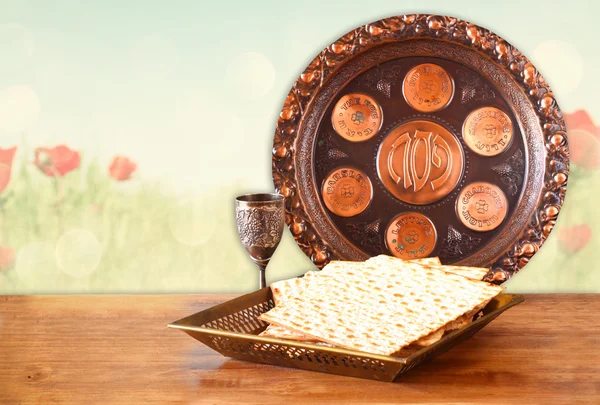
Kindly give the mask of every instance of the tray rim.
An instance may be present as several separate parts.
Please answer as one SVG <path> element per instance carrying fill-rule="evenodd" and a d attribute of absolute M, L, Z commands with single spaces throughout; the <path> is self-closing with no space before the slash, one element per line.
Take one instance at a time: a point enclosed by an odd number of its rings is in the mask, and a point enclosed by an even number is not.
<path fill-rule="evenodd" d="M 404 365 L 410 365 L 419 357 L 435 349 L 454 337 L 462 334 L 469 329 L 476 327 L 490 318 L 496 317 L 507 310 L 525 301 L 525 296 L 518 294 L 502 293 L 492 299 L 503 297 L 509 298 L 508 302 L 469 324 L 444 336 L 438 341 L 415 352 L 405 357 L 398 357 L 378 354 L 349 349 L 333 347 L 323 346 L 286 339 L 266 337 L 250 334 L 196 326 L 190 324 L 186 324 L 185 321 L 200 314 L 220 308 L 226 304 L 252 294 L 256 294 L 270 288 L 266 287 L 265 289 L 258 290 L 252 293 L 244 295 L 195 313 L 168 324 L 167 328 L 177 329 L 186 332 L 197 332 L 203 334 L 237 338 L 246 340 L 256 343 L 262 343 L 284 345 L 306 349 L 323 351 L 333 354 L 340 354 L 367 358 Z"/>
<path fill-rule="evenodd" d="M 331 260 L 343 259 L 330 244 L 341 246 L 345 237 L 340 231 L 332 238 L 325 239 L 313 222 L 314 218 L 307 214 L 308 208 L 318 203 L 302 196 L 299 187 L 306 178 L 299 178 L 295 168 L 297 156 L 296 149 L 296 138 L 304 121 L 303 115 L 310 107 L 322 86 L 330 81 L 346 62 L 380 45 L 425 39 L 450 42 L 475 51 L 506 72 L 519 90 L 524 92 L 533 109 L 536 123 L 541 129 L 542 143 L 535 148 L 545 155 L 545 166 L 540 167 L 541 185 L 536 192 L 535 206 L 519 226 L 521 232 L 492 257 L 481 254 L 492 268 L 486 277 L 486 281 L 502 284 L 528 263 L 550 234 L 564 201 L 569 169 L 566 129 L 562 115 L 552 92 L 547 83 L 527 58 L 505 40 L 488 30 L 468 22 L 452 17 L 426 14 L 411 14 L 387 18 L 356 28 L 340 38 L 324 50 L 312 61 L 293 86 L 286 99 L 279 118 L 274 139 L 272 161 L 272 172 L 276 190 L 286 197 L 287 223 L 297 243 L 318 267 L 322 267 Z"/>

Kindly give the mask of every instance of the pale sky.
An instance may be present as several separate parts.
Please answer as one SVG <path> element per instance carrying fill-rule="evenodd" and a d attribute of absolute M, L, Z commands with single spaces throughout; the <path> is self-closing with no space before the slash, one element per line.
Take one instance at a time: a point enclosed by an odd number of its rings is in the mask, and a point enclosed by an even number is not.
<path fill-rule="evenodd" d="M 0 23 L 0 147 L 20 143 L 24 133 L 30 147 L 63 143 L 85 152 L 84 164 L 94 157 L 107 164 L 113 154 L 125 154 L 138 162 L 141 178 L 161 181 L 168 188 L 196 193 L 232 182 L 241 181 L 250 189 L 271 189 L 270 156 L 273 130 L 286 93 L 308 62 L 325 46 L 354 27 L 379 18 L 413 10 L 410 2 L 380 1 L 377 7 L 352 7 L 353 1 L 304 1 L 302 7 L 279 1 L 238 2 L 224 1 L 207 3 L 195 1 L 153 2 L 86 2 L 63 0 L 54 2 L 1 0 Z M 484 2 L 433 0 L 423 10 L 460 16 L 497 32 L 523 51 L 544 73 L 565 112 L 584 107 L 593 115 L 600 116 L 596 100 L 600 85 L 594 77 L 598 59 L 594 20 L 598 6 L 586 1 L 554 2 L 506 1 L 487 8 Z"/>

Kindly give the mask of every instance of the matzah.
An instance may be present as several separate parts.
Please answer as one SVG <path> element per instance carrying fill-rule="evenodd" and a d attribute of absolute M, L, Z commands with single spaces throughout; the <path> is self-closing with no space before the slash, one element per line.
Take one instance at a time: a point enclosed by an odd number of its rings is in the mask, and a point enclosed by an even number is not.
<path fill-rule="evenodd" d="M 430 262 L 421 262 L 423 261 L 417 263 L 433 268 L 441 267 L 443 271 L 451 272 L 470 278 L 477 280 L 482 280 L 489 270 L 488 268 L 484 268 L 463 266 L 450 266 L 438 264 Z M 386 262 L 390 263 L 405 262 L 400 259 L 390 256 L 384 255 L 380 255 L 369 259 L 368 258 L 367 262 Z M 439 263 L 439 258 L 434 258 L 438 261 Z"/>
<path fill-rule="evenodd" d="M 460 280 L 460 277 L 454 277 L 454 275 L 470 278 L 466 276 L 460 270 L 464 268 L 457 266 L 425 266 L 420 263 L 416 264 L 415 261 L 405 261 L 387 256 L 381 255 L 377 261 L 375 257 L 364 262 L 374 264 L 376 268 L 388 271 L 399 266 L 420 270 L 431 270 L 451 273 L 455 280 Z M 325 267 L 321 273 L 327 275 L 337 275 L 341 277 L 345 277 L 345 273 L 350 270 L 356 270 L 360 271 L 363 267 L 352 262 L 343 262 L 339 261 Z M 468 324 L 478 311 L 479 312 L 490 301 L 488 300 L 481 305 L 476 307 L 470 312 L 457 319 L 445 326 L 445 330 L 451 330 L 458 329 Z M 288 296 L 297 289 L 300 288 L 298 284 L 292 284 L 291 288 L 285 292 Z M 305 276 L 310 277 L 319 273 L 309 272 Z M 376 275 L 365 271 L 363 275 L 375 276 Z M 483 268 L 469 268 L 471 269 L 488 270 Z M 485 282 L 483 283 L 487 285 L 492 285 Z"/>
<path fill-rule="evenodd" d="M 412 262 L 429 265 L 442 265 L 441 260 L 437 257 L 426 257 L 428 258 L 414 259 L 409 261 Z M 397 259 L 400 260 L 402 259 Z"/>
<path fill-rule="evenodd" d="M 412 343 L 413 345 L 421 347 L 425 347 L 430 345 L 436 342 L 442 338 L 445 331 L 444 328 L 441 328 L 436 331 Z"/>
<path fill-rule="evenodd" d="M 286 292 L 293 287 L 293 285 L 298 283 L 300 279 L 295 278 L 272 283 L 270 286 L 275 304 L 276 306 L 284 301 Z M 339 261 L 332 261 L 324 268 L 340 267 L 346 269 L 352 267 L 360 267 L 365 262 Z M 412 263 L 442 265 L 438 257 L 432 257 L 430 258 L 424 258 L 416 259 L 409 261 Z M 394 260 L 402 260 L 400 259 L 392 258 L 388 256 L 381 255 L 380 257 L 388 257 Z M 316 273 L 311 271 L 306 274 L 307 275 Z"/>
<path fill-rule="evenodd" d="M 439 340 L 443 335 L 447 331 L 458 329 L 469 323 L 472 318 L 481 308 L 477 308 L 477 310 L 473 311 L 473 315 L 469 316 L 470 314 L 465 315 L 452 322 L 429 335 L 422 338 L 413 343 L 418 346 L 425 347 Z M 303 334 L 303 333 L 295 331 L 283 326 L 271 324 L 263 331 L 258 335 L 261 336 L 272 337 L 297 341 L 315 343 L 315 338 Z M 468 322 L 464 321 L 468 318 Z"/>
<path fill-rule="evenodd" d="M 261 336 L 273 337 L 298 341 L 309 342 L 315 341 L 315 339 L 307 336 L 299 332 L 297 332 L 285 327 L 272 324 L 259 334 Z"/>
<path fill-rule="evenodd" d="M 467 314 L 456 320 L 444 326 L 431 334 L 414 343 L 419 346 L 426 346 L 438 340 L 442 337 L 444 332 L 458 329 L 471 322 L 472 318 L 481 308 L 475 309 L 473 315 Z M 302 285 L 301 279 L 291 279 L 273 283 L 271 286 L 275 305 L 279 305 L 285 301 L 288 296 Z M 314 341 L 313 337 L 306 336 L 301 333 L 293 331 L 281 326 L 271 325 L 259 335 L 263 336 L 267 336 L 300 341 Z M 481 279 L 487 270 L 483 268 L 468 268 L 456 266 L 443 266 L 443 270 L 456 273 L 465 276 L 473 276 L 474 279 Z M 333 261 L 326 266 L 327 270 L 338 269 L 345 271 L 351 268 L 361 269 L 363 262 L 355 262 Z M 367 263 L 378 262 L 386 262 L 394 266 L 403 260 L 388 256 L 382 255 L 368 260 Z M 441 262 L 438 257 L 411 260 L 410 263 L 417 263 L 421 265 L 428 265 L 439 266 Z M 314 272 L 310 272 L 305 275 L 309 277 L 320 273 Z"/>
<path fill-rule="evenodd" d="M 336 266 L 328 266 L 318 274 L 300 279 L 285 301 L 260 317 L 264 321 L 289 328 L 305 335 L 340 347 L 380 354 L 393 354 L 409 344 L 432 333 L 484 303 L 502 291 L 502 287 L 474 280 L 439 270 L 426 269 L 407 262 L 401 262 L 393 266 L 387 263 L 364 263 L 358 268 L 351 268 L 343 272 Z"/>

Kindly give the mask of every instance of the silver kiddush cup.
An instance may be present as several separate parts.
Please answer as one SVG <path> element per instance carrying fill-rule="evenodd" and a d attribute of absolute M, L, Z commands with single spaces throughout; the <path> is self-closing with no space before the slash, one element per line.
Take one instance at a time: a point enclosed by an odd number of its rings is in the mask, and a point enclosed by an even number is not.
<path fill-rule="evenodd" d="M 266 287 L 265 270 L 280 242 L 285 224 L 284 198 L 281 194 L 267 193 L 247 194 L 236 198 L 236 217 L 239 236 L 242 244 L 248 252 L 251 258 L 259 268 L 260 272 L 259 278 L 260 288 Z"/>

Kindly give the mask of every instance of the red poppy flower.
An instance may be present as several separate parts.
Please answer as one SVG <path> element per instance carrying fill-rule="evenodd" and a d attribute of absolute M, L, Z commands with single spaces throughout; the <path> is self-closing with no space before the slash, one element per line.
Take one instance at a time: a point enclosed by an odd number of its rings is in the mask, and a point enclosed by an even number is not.
<path fill-rule="evenodd" d="M 109 173 L 112 178 L 118 181 L 124 181 L 130 179 L 132 174 L 134 173 L 138 165 L 129 159 L 129 158 L 121 156 L 115 156 L 112 161 L 109 168 Z"/>
<path fill-rule="evenodd" d="M 0 246 L 0 271 L 4 271 L 9 269 L 13 266 L 15 259 L 15 254 L 14 249 Z"/>
<path fill-rule="evenodd" d="M 53 177 L 59 176 L 62 177 L 68 173 L 78 168 L 80 164 L 80 156 L 78 152 L 70 149 L 64 145 L 60 145 L 53 148 L 37 148 L 35 151 L 35 165 L 47 175 Z"/>
<path fill-rule="evenodd" d="M 560 229 L 559 234 L 559 240 L 564 250 L 570 253 L 575 253 L 583 249 L 589 243 L 593 236 L 593 232 L 588 224 L 581 224 L 579 225 L 567 227 Z"/>
<path fill-rule="evenodd" d="M 596 126 L 587 112 L 583 110 L 579 110 L 573 113 L 564 115 L 568 131 L 569 148 L 571 161 L 576 165 L 586 169 L 595 169 L 600 168 L 600 128 Z"/>
<path fill-rule="evenodd" d="M 17 147 L 6 149 L 0 148 L 0 192 L 3 192 L 7 187 L 10 180 L 11 174 L 12 165 L 15 153 L 16 153 Z"/>

